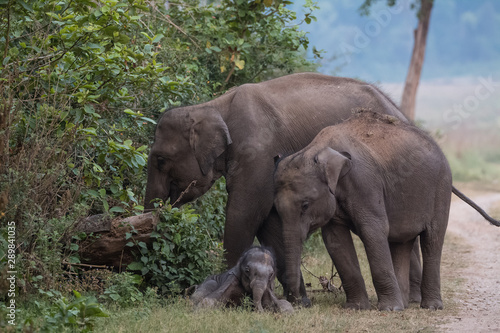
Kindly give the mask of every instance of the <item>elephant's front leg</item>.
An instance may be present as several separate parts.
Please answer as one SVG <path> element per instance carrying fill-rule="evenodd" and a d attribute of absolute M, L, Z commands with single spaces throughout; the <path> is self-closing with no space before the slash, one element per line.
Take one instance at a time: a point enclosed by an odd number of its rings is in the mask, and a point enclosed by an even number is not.
<path fill-rule="evenodd" d="M 226 210 L 226 220 L 224 234 L 224 247 L 226 251 L 226 259 L 228 267 L 236 265 L 241 254 L 253 244 L 256 235 L 259 228 L 270 211 L 273 203 L 273 196 L 272 183 L 264 185 L 258 177 L 253 177 L 253 172 L 248 172 L 241 171 L 237 178 L 227 178 L 228 200 Z M 246 174 L 246 178 L 241 176 Z"/>
<path fill-rule="evenodd" d="M 273 311 L 281 313 L 293 313 L 294 311 L 292 304 L 286 300 L 279 300 L 271 289 L 268 289 L 264 295 L 262 302 L 264 308 L 273 310 Z"/>
<path fill-rule="evenodd" d="M 209 294 L 204 297 L 198 304 L 199 307 L 207 307 L 224 306 L 230 303 L 234 303 L 234 305 L 239 305 L 241 299 L 245 296 L 245 292 L 240 283 L 239 279 L 233 274 L 229 274 L 215 290 Z"/>
<path fill-rule="evenodd" d="M 389 224 L 386 216 L 380 215 L 368 217 L 366 211 L 362 221 L 357 221 L 356 225 L 359 230 L 359 235 L 364 245 L 378 299 L 378 309 L 382 311 L 400 311 L 404 309 L 404 303 L 394 269 L 388 239 Z"/>
<path fill-rule="evenodd" d="M 274 207 L 258 232 L 258 238 L 260 243 L 265 246 L 273 248 L 276 259 L 277 270 L 276 275 L 279 282 L 283 285 L 284 293 L 284 297 L 287 298 L 290 291 L 286 283 L 285 276 L 285 246 L 283 240 L 282 221 Z M 300 290 L 301 302 L 304 307 L 311 307 L 311 302 L 307 295 L 303 278 L 301 274 L 300 281 Z"/>
<path fill-rule="evenodd" d="M 362 277 L 359 264 L 357 257 L 350 230 L 345 226 L 332 221 L 322 228 L 322 234 L 325 245 L 332 259 L 341 279 L 346 295 L 346 308 L 357 309 L 363 310 L 370 309 L 370 305 L 363 277 Z"/>

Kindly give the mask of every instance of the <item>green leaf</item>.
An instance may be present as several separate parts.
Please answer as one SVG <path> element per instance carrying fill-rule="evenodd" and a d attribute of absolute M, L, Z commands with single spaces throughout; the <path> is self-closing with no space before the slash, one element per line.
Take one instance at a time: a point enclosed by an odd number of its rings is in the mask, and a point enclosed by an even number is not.
<path fill-rule="evenodd" d="M 108 211 L 112 212 L 125 213 L 126 211 L 125 209 L 119 206 L 115 206 L 113 207 Z"/>
<path fill-rule="evenodd" d="M 162 34 L 161 34 L 154 36 L 154 38 L 152 40 L 153 43 L 157 43 L 161 41 L 160 40 L 165 36 Z"/>
<path fill-rule="evenodd" d="M 149 118 L 145 117 L 140 117 L 139 119 L 149 122 L 156 125 L 157 124 L 156 121 L 153 120 Z"/>
<path fill-rule="evenodd" d="M 127 267 L 127 269 L 132 270 L 142 270 L 143 266 L 144 265 L 140 262 L 134 262 L 130 263 Z"/>
<path fill-rule="evenodd" d="M 71 243 L 70 246 L 70 250 L 74 251 L 78 251 L 79 247 L 79 245 L 74 243 Z"/>
<path fill-rule="evenodd" d="M 106 211 L 104 212 L 108 212 L 109 210 L 109 205 L 107 201 L 108 200 L 102 200 L 104 210 Z"/>
<path fill-rule="evenodd" d="M 23 0 L 17 0 L 16 2 L 21 5 L 24 9 L 30 12 L 33 12 L 32 4 Z"/>

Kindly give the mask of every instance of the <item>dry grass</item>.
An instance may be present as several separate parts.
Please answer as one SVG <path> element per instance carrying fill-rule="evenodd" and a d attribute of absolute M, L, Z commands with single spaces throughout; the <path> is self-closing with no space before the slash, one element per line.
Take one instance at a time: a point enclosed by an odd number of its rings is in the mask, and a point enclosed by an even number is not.
<path fill-rule="evenodd" d="M 457 313 L 458 305 L 454 300 L 463 286 L 463 280 L 452 273 L 462 261 L 463 254 L 468 250 L 457 237 L 447 236 L 442 261 L 442 286 L 445 309 L 441 311 L 432 311 L 421 309 L 414 305 L 402 312 L 391 313 L 374 310 L 366 311 L 343 310 L 344 296 L 331 293 L 317 292 L 308 293 L 314 302 L 311 308 L 296 310 L 294 314 L 286 315 L 268 313 L 258 314 L 243 308 L 237 309 L 209 310 L 195 312 L 190 304 L 182 299 L 167 301 L 164 305 L 143 309 L 109 310 L 111 317 L 101 320 L 95 330 L 101 332 L 315 332 L 375 332 L 379 331 L 392 332 L 439 332 L 439 326 Z M 319 237 L 313 237 L 304 257 L 304 266 L 316 276 L 323 275 L 330 276 L 331 268 L 331 261 Z M 373 307 L 376 305 L 376 296 L 371 280 L 365 254 L 360 241 L 355 239 L 358 254 Z M 318 281 L 315 277 L 303 270 L 306 283 L 311 283 L 311 289 L 321 289 Z M 334 283 L 339 286 L 339 280 Z"/>

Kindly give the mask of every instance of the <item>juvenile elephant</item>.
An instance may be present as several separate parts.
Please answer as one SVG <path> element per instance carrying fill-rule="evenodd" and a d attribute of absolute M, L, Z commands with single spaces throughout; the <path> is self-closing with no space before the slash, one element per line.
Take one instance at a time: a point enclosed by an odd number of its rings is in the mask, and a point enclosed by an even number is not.
<path fill-rule="evenodd" d="M 277 256 L 278 279 L 283 282 L 281 274 L 284 270 L 283 242 L 281 236 L 281 222 L 273 206 L 274 195 L 273 178 L 274 166 L 273 157 L 280 153 L 291 154 L 305 147 L 322 128 L 342 122 L 351 116 L 353 110 L 360 108 L 373 108 L 404 121 L 404 117 L 391 100 L 373 86 L 353 79 L 334 77 L 311 73 L 300 73 L 255 84 L 247 84 L 234 88 L 227 93 L 207 103 L 177 108 L 165 112 L 158 121 L 153 145 L 148 158 L 148 176 L 144 206 L 147 210 L 153 208 L 152 199 L 159 198 L 180 205 L 196 198 L 206 192 L 219 177 L 225 176 L 228 196 L 224 242 L 228 267 L 234 266 L 244 250 L 252 244 L 256 234 L 261 244 L 273 248 Z M 303 302 L 306 306 L 310 301 L 304 297 Z M 305 297 L 305 287 L 301 292 Z"/>
<path fill-rule="evenodd" d="M 293 297 L 299 298 L 300 265 L 302 245 L 308 234 L 318 228 L 322 228 L 323 240 L 338 271 L 346 294 L 346 308 L 369 309 L 370 305 L 351 236 L 350 231 L 358 235 L 364 244 L 378 300 L 378 309 L 383 310 L 401 310 L 408 306 L 410 258 L 415 238 L 420 235 L 423 265 L 421 289 L 421 308 L 439 309 L 443 307 L 440 290 L 440 259 L 447 224 L 452 190 L 452 177 L 446 158 L 435 142 L 424 132 L 393 117 L 367 111 L 356 114 L 349 121 L 323 129 L 307 147 L 279 162 L 275 176 L 276 195 L 275 204 L 283 222 L 283 232 L 286 260 L 286 281 Z"/>
<path fill-rule="evenodd" d="M 280 300 L 274 295 L 275 261 L 273 255 L 269 250 L 261 247 L 252 247 L 242 255 L 236 266 L 221 274 L 209 276 L 196 290 L 190 298 L 197 307 L 208 307 L 234 305 L 240 305 L 242 300 L 246 296 L 250 296 L 257 311 L 262 311 L 266 309 L 278 312 L 293 312 L 293 307 L 287 300 Z"/>

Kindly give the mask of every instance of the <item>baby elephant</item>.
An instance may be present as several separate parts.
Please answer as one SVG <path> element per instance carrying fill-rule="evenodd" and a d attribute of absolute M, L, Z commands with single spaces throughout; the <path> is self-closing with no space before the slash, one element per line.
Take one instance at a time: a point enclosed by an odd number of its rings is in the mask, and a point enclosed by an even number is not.
<path fill-rule="evenodd" d="M 309 145 L 302 150 L 285 158 L 278 164 L 275 176 L 275 204 L 283 223 L 284 250 L 286 257 L 286 274 L 285 281 L 291 295 L 287 295 L 293 302 L 300 297 L 300 266 L 302 244 L 311 231 L 321 228 L 324 242 L 339 273 L 346 296 L 346 308 L 369 309 L 370 304 L 350 232 L 357 234 L 364 244 L 380 310 L 403 310 L 409 303 L 409 283 L 410 257 L 416 237 L 420 236 L 423 264 L 421 288 L 421 308 L 441 309 L 443 305 L 440 292 L 440 262 L 443 243 L 448 220 L 452 188 L 451 172 L 445 157 L 438 145 L 425 133 L 412 125 L 406 124 L 394 118 L 364 110 L 343 123 L 323 129 Z"/>
<path fill-rule="evenodd" d="M 241 256 L 236 266 L 225 272 L 218 275 L 209 276 L 196 290 L 190 298 L 197 307 L 208 307 L 234 305 L 241 305 L 242 299 L 246 296 L 250 296 L 257 311 L 262 311 L 266 309 L 279 312 L 293 312 L 293 307 L 287 300 L 279 300 L 274 293 L 275 265 L 275 260 L 273 254 L 268 250 L 262 247 L 252 247 Z"/>

